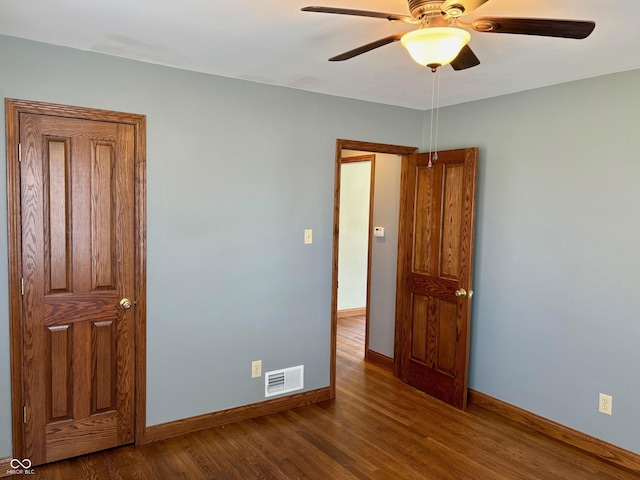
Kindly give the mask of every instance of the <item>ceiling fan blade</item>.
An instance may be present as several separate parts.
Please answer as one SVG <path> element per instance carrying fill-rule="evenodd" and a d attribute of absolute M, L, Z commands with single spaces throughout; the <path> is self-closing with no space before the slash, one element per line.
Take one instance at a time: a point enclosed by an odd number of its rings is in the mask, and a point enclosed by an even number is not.
<path fill-rule="evenodd" d="M 475 54 L 467 44 L 462 49 L 458 56 L 450 63 L 453 69 L 457 71 L 467 69 L 476 66 L 480 64 L 479 60 Z"/>
<path fill-rule="evenodd" d="M 400 15 L 388 13 L 369 11 L 340 8 L 316 6 L 309 6 L 301 9 L 302 11 L 309 12 L 329 13 L 347 15 L 369 17 L 386 19 L 390 21 L 402 21 L 402 22 L 415 24 L 419 22 L 411 16 L 405 15 Z"/>
<path fill-rule="evenodd" d="M 462 15 L 467 15 L 474 11 L 481 6 L 490 0 L 445 0 L 440 9 L 445 13 L 452 8 L 459 9 L 462 7 L 463 13 Z"/>
<path fill-rule="evenodd" d="M 472 21 L 472 28 L 476 31 L 480 32 L 503 33 L 519 34 L 554 37 L 580 39 L 588 37 L 595 28 L 595 22 L 591 21 L 558 20 L 552 19 L 516 18 L 487 17 L 482 17 Z"/>
<path fill-rule="evenodd" d="M 397 33 L 367 44 L 356 48 L 333 57 L 328 60 L 331 61 L 342 61 L 347 60 L 359 55 L 380 47 L 400 40 L 405 33 Z"/>

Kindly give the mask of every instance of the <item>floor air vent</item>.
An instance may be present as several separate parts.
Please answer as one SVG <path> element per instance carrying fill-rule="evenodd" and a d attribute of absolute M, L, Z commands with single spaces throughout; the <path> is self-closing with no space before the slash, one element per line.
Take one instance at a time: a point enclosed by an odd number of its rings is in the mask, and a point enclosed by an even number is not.
<path fill-rule="evenodd" d="M 302 389 L 304 384 L 304 365 L 287 368 L 280 370 L 273 371 L 265 373 L 265 397 L 268 397 L 286 393 Z"/>

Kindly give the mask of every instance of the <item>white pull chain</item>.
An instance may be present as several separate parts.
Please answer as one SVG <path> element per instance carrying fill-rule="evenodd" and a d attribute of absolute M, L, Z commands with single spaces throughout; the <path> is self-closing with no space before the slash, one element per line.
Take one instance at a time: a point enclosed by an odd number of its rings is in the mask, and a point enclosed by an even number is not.
<path fill-rule="evenodd" d="M 429 152 L 429 159 L 427 167 L 431 169 L 433 165 L 438 159 L 437 147 L 438 141 L 439 107 L 440 87 L 440 79 L 439 68 L 433 72 L 431 107 L 430 135 Z M 434 109 L 435 111 L 435 128 L 434 125 Z M 434 139 L 434 127 L 435 129 L 435 142 Z M 436 82 L 437 84 L 437 94 L 436 91 Z"/>

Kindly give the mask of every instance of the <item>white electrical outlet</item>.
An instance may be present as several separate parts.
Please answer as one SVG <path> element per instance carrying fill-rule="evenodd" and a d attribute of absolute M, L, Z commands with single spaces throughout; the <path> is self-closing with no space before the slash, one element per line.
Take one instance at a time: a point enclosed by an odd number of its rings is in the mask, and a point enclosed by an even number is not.
<path fill-rule="evenodd" d="M 599 412 L 608 415 L 612 415 L 612 396 L 606 394 L 600 393 L 599 396 Z"/>
<path fill-rule="evenodd" d="M 256 378 L 261 377 L 262 373 L 262 362 L 261 360 L 257 360 L 252 362 L 252 373 L 251 378 Z"/>

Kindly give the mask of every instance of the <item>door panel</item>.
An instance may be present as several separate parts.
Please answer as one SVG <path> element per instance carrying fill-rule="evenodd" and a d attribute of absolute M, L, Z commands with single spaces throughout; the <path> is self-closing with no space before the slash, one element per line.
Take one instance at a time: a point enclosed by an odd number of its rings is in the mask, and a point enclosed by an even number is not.
<path fill-rule="evenodd" d="M 442 256 L 439 277 L 458 280 L 460 267 L 460 254 L 462 209 L 463 165 L 444 166 L 444 198 L 442 212 L 442 227 L 441 254 Z"/>
<path fill-rule="evenodd" d="M 72 327 L 68 325 L 50 326 L 47 328 L 49 353 L 47 356 L 47 385 L 46 390 L 48 397 L 46 401 L 47 409 L 47 423 L 51 423 L 71 419 L 72 415 L 71 404 L 72 406 L 72 398 L 70 386 L 71 374 L 71 342 Z"/>
<path fill-rule="evenodd" d="M 432 168 L 428 168 L 429 154 L 410 155 L 404 166 L 403 173 L 399 249 L 397 308 L 396 356 L 400 359 L 398 373 L 402 380 L 458 408 L 466 408 L 470 313 L 470 296 L 465 293 L 471 291 L 477 162 L 477 149 L 465 149 L 439 153 L 439 160 Z"/>
<path fill-rule="evenodd" d="M 21 164 L 23 302 L 24 332 L 24 395 L 27 417 L 25 424 L 25 455 L 36 465 L 119 445 L 133 441 L 134 365 L 134 311 L 119 307 L 119 298 L 133 298 L 135 275 L 134 129 L 133 125 L 32 114 L 20 114 L 20 139 L 23 155 Z"/>
<path fill-rule="evenodd" d="M 45 272 L 46 294 L 70 292 L 71 271 L 69 261 L 70 256 L 71 234 L 70 224 L 71 212 L 67 194 L 69 187 L 70 161 L 70 143 L 68 139 L 59 139 L 44 136 L 45 148 L 48 154 L 44 161 L 44 209 Z"/>

